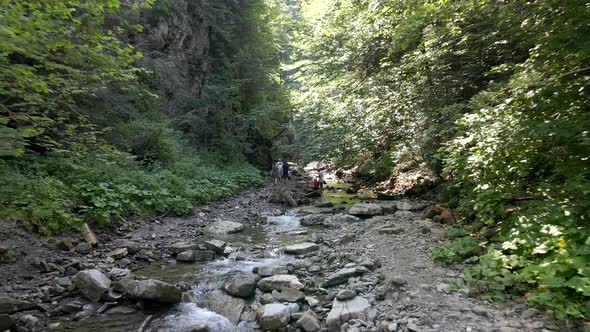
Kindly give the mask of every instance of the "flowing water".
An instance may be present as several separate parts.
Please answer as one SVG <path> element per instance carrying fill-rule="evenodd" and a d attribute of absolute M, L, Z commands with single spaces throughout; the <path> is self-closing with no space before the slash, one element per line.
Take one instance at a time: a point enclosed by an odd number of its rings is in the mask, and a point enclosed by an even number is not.
<path fill-rule="evenodd" d="M 295 259 L 282 253 L 281 248 L 287 245 L 301 242 L 316 230 L 312 228 L 302 228 L 300 224 L 301 215 L 297 213 L 300 209 L 278 216 L 267 216 L 269 223 L 265 228 L 247 227 L 242 233 L 230 234 L 215 238 L 226 241 L 236 248 L 243 246 L 249 249 L 240 252 L 232 258 L 224 258 L 208 262 L 190 264 L 176 263 L 172 261 L 167 264 L 155 264 L 134 272 L 137 275 L 157 279 L 173 284 L 184 281 L 192 286 L 192 290 L 196 303 L 182 303 L 169 308 L 144 308 L 143 312 L 134 310 L 108 310 L 103 314 L 79 321 L 65 323 L 63 331 L 87 331 L 91 332 L 114 331 L 134 331 L 149 314 L 153 314 L 155 318 L 147 330 L 151 332 L 160 331 L 189 332 L 191 327 L 200 324 L 207 325 L 212 332 L 248 332 L 254 330 L 245 323 L 235 326 L 225 317 L 199 306 L 200 300 L 209 292 L 219 288 L 230 277 L 241 272 L 251 272 L 253 268 L 265 266 L 283 266 Z M 339 185 L 333 190 L 325 190 L 322 197 L 316 201 L 322 204 L 329 203 L 346 208 L 360 200 L 359 196 L 346 193 L 346 185 Z"/>

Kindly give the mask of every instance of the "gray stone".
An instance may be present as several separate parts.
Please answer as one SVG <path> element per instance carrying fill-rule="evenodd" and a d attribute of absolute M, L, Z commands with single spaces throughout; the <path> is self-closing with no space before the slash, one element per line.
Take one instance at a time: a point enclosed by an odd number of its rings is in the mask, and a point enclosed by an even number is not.
<path fill-rule="evenodd" d="M 211 234 L 231 234 L 240 232 L 244 229 L 244 225 L 240 223 L 229 221 L 224 220 L 222 221 L 217 221 L 207 226 L 204 231 Z"/>
<path fill-rule="evenodd" d="M 92 246 L 90 243 L 82 242 L 83 243 L 79 243 L 75 248 L 75 251 L 81 254 L 87 254 L 91 252 L 92 250 Z"/>
<path fill-rule="evenodd" d="M 311 311 L 307 310 L 297 321 L 297 324 L 306 332 L 316 332 L 320 330 L 321 328 L 320 322 L 316 315 Z"/>
<path fill-rule="evenodd" d="M 182 241 L 184 242 L 177 242 L 173 244 L 169 247 L 169 249 L 172 253 L 173 254 L 178 254 L 185 251 L 198 249 L 199 245 L 194 243 L 186 242 Z"/>
<path fill-rule="evenodd" d="M 26 314 L 28 315 L 21 316 L 19 319 L 24 325 L 30 328 L 32 328 L 38 325 L 40 321 L 40 319 L 35 316 L 31 314 Z"/>
<path fill-rule="evenodd" d="M 224 284 L 223 289 L 227 294 L 238 297 L 243 298 L 248 298 L 254 295 L 256 288 L 257 281 L 255 275 L 247 275 L 239 274 L 241 275 L 234 276 L 228 283 Z"/>
<path fill-rule="evenodd" d="M 216 253 L 216 254 L 223 255 L 226 247 L 226 242 L 214 239 L 207 241 L 204 242 L 204 246 L 208 249 Z"/>
<path fill-rule="evenodd" d="M 127 295 L 130 298 L 140 300 L 145 300 L 162 303 L 170 303 L 172 304 L 181 302 L 182 292 L 178 287 L 172 285 L 155 279 L 139 280 L 134 280 L 130 278 L 124 278 L 119 283 L 122 289 Z"/>
<path fill-rule="evenodd" d="M 352 319 L 367 320 L 367 310 L 372 307 L 367 300 L 359 296 L 358 296 L 350 300 L 342 301 L 335 299 L 331 310 L 328 314 L 326 321 L 326 323 L 330 331 L 340 331 L 340 327 L 345 323 Z"/>
<path fill-rule="evenodd" d="M 352 290 L 346 289 L 339 291 L 336 296 L 336 299 L 343 301 L 349 300 L 352 299 L 357 296 L 357 292 Z"/>
<path fill-rule="evenodd" d="M 451 293 L 451 289 L 449 285 L 444 283 L 438 283 L 436 287 L 437 291 L 447 294 L 449 294 Z"/>
<path fill-rule="evenodd" d="M 378 204 L 368 203 L 360 203 L 353 205 L 349 211 L 349 214 L 360 217 L 366 218 L 377 215 L 381 215 L 382 213 L 382 208 Z"/>
<path fill-rule="evenodd" d="M 286 288 L 302 289 L 304 286 L 295 275 L 274 275 L 273 276 L 267 277 L 260 280 L 257 285 L 262 291 L 267 292 L 271 292 L 272 290 L 276 290 L 280 291 Z"/>
<path fill-rule="evenodd" d="M 81 292 L 86 298 L 95 303 L 99 302 L 103 296 L 105 292 L 110 288 L 111 283 L 110 279 L 101 272 L 95 269 L 91 269 L 78 272 L 73 279 L 74 284 Z"/>
<path fill-rule="evenodd" d="M 129 269 L 115 268 L 117 267 L 110 269 L 109 273 L 108 273 L 111 278 L 115 279 L 119 279 L 127 276 L 131 273 Z"/>
<path fill-rule="evenodd" d="M 176 258 L 178 260 L 176 261 L 191 263 L 199 261 L 199 262 L 212 260 L 215 258 L 215 254 L 213 251 L 205 250 L 198 250 L 194 251 L 192 250 L 188 250 L 178 254 Z"/>
<path fill-rule="evenodd" d="M 318 245 L 314 243 L 310 243 L 306 242 L 307 243 L 302 243 L 286 246 L 284 249 L 284 253 L 289 254 L 298 255 L 305 254 L 319 250 L 319 245 Z"/>
<path fill-rule="evenodd" d="M 305 296 L 306 295 L 302 292 L 296 289 L 290 288 L 284 288 L 279 294 L 278 292 L 277 300 L 280 302 L 296 302 L 304 300 Z"/>
<path fill-rule="evenodd" d="M 0 295 L 0 314 L 10 314 L 21 311 L 32 309 L 35 307 L 35 304 L 30 302 L 24 301 L 17 299 L 4 295 Z"/>
<path fill-rule="evenodd" d="M 349 278 L 354 277 L 358 277 L 370 271 L 364 267 L 354 267 L 352 268 L 345 268 L 338 271 L 328 276 L 327 280 L 324 283 L 324 287 L 328 287 L 338 285 L 346 282 Z"/>
<path fill-rule="evenodd" d="M 264 305 L 258 310 L 257 316 L 259 324 L 263 330 L 275 330 L 279 329 L 288 325 L 290 315 L 288 306 L 281 304 L 273 303 Z"/>
<path fill-rule="evenodd" d="M 275 275 L 286 274 L 288 274 L 288 270 L 284 267 L 280 266 L 264 266 L 256 268 L 255 274 L 256 273 L 262 277 L 267 277 Z"/>
<path fill-rule="evenodd" d="M 300 221 L 300 224 L 304 226 L 316 226 L 323 225 L 325 220 L 330 216 L 326 214 L 310 214 L 312 215 L 307 215 L 303 217 Z"/>
<path fill-rule="evenodd" d="M 189 332 L 211 332 L 211 330 L 207 325 L 203 324 L 196 324 L 198 325 L 191 326 L 188 331 Z"/>
<path fill-rule="evenodd" d="M 72 285 L 72 282 L 70 277 L 59 277 L 61 278 L 56 278 L 55 283 L 56 281 L 56 284 L 62 287 L 68 288 L 69 287 Z"/>
<path fill-rule="evenodd" d="M 134 254 L 140 251 L 141 250 L 141 246 L 139 242 L 137 242 L 125 239 L 116 239 L 111 245 L 114 249 L 125 248 L 127 249 L 129 254 Z"/>
<path fill-rule="evenodd" d="M 206 294 L 203 305 L 208 309 L 227 318 L 232 324 L 237 325 L 244 310 L 245 306 L 245 302 L 243 299 L 230 296 L 226 294 L 220 290 L 214 290 Z"/>
<path fill-rule="evenodd" d="M 56 247 L 61 250 L 68 251 L 69 251 L 74 248 L 74 246 L 71 239 L 67 238 L 66 238 L 57 242 Z"/>
<path fill-rule="evenodd" d="M 128 249 L 126 248 L 118 248 L 106 254 L 107 257 L 111 257 L 116 260 L 119 259 L 121 259 L 127 256 L 128 254 Z"/>
<path fill-rule="evenodd" d="M 261 296 L 260 300 L 261 304 L 266 304 L 273 303 L 275 302 L 274 298 L 271 293 L 265 293 Z"/>
<path fill-rule="evenodd" d="M 348 214 L 336 214 L 328 219 L 326 223 L 337 226 L 338 225 L 348 223 L 353 223 L 361 221 L 361 219 L 355 216 Z"/>

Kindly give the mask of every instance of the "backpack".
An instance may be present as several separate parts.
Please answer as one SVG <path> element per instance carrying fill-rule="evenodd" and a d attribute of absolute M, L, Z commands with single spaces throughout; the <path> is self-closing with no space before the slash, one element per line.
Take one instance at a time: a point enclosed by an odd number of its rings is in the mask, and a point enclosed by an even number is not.
<path fill-rule="evenodd" d="M 314 179 L 313 184 L 314 189 L 318 189 L 319 187 L 319 183 L 318 179 Z"/>

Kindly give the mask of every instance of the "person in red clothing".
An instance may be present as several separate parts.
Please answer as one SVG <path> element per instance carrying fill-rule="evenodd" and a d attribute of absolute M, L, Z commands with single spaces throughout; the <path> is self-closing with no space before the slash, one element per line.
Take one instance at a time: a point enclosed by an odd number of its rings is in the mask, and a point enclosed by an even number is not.
<path fill-rule="evenodd" d="M 314 178 L 313 182 L 313 186 L 315 190 L 318 190 L 320 188 L 320 184 L 318 179 L 316 178 Z"/>

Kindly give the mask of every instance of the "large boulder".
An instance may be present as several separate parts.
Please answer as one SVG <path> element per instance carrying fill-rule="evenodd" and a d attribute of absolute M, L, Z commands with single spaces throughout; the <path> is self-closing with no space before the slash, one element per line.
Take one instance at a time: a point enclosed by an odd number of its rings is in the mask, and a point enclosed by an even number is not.
<path fill-rule="evenodd" d="M 295 275 L 274 275 L 269 277 L 264 278 L 258 281 L 257 287 L 265 292 L 270 292 L 274 290 L 280 291 L 286 288 L 300 289 L 304 288 L 304 286 Z"/>
<path fill-rule="evenodd" d="M 74 277 L 73 281 L 75 286 L 77 287 L 86 298 L 95 303 L 99 302 L 100 300 L 110 287 L 111 281 L 108 277 L 98 270 L 95 269 L 79 271 Z"/>
<path fill-rule="evenodd" d="M 338 285 L 347 282 L 348 279 L 352 277 L 357 277 L 362 275 L 370 271 L 366 268 L 361 266 L 362 267 L 344 268 L 328 276 L 327 280 L 324 283 L 324 287 L 328 287 Z"/>
<path fill-rule="evenodd" d="M 16 324 L 12 318 L 7 314 L 0 314 L 0 331 L 11 330 L 12 332 L 14 328 L 15 331 Z"/>
<path fill-rule="evenodd" d="M 129 298 L 140 300 L 146 300 L 160 303 L 171 304 L 178 303 L 181 301 L 182 293 L 178 287 L 155 279 L 139 280 L 134 280 L 129 278 L 125 278 L 118 283 L 122 288 L 123 292 L 126 293 Z"/>
<path fill-rule="evenodd" d="M 240 274 L 235 276 L 228 282 L 223 285 L 222 289 L 228 294 L 237 297 L 244 298 L 248 298 L 253 296 L 255 292 L 257 283 L 255 275 Z"/>
<path fill-rule="evenodd" d="M 224 220 L 220 221 L 217 221 L 213 223 L 208 225 L 205 229 L 205 233 L 216 234 L 231 234 L 240 232 L 244 229 L 244 225 L 240 223 Z"/>
<path fill-rule="evenodd" d="M 381 215 L 382 213 L 382 209 L 380 205 L 371 203 L 360 203 L 353 205 L 349 211 L 349 214 L 363 218 L 368 218 L 377 215 Z"/>
<path fill-rule="evenodd" d="M 0 314 L 10 314 L 21 311 L 33 309 L 35 306 L 35 304 L 30 302 L 24 301 L 17 299 L 4 295 L 0 295 Z"/>
<path fill-rule="evenodd" d="M 352 319 L 367 320 L 367 311 L 371 306 L 367 300 L 359 296 L 349 300 L 342 301 L 335 299 L 333 303 L 331 311 L 328 314 L 326 321 L 327 328 L 331 331 L 339 331 L 342 325 Z"/>
<path fill-rule="evenodd" d="M 209 310 L 214 312 L 227 318 L 232 324 L 237 325 L 244 310 L 245 306 L 245 300 L 231 296 L 226 294 L 220 290 L 215 290 L 207 293 L 204 298 L 202 305 Z"/>
<path fill-rule="evenodd" d="M 257 314 L 258 322 L 262 329 L 266 331 L 270 330 L 270 331 L 279 329 L 287 326 L 290 318 L 289 307 L 286 305 L 274 303 L 264 305 L 259 309 Z"/>
<path fill-rule="evenodd" d="M 307 243 L 302 243 L 286 246 L 283 251 L 287 254 L 299 255 L 304 254 L 305 254 L 319 250 L 319 246 L 317 244 L 313 243 L 309 243 L 305 242 Z"/>
<path fill-rule="evenodd" d="M 330 216 L 326 214 L 311 214 L 305 216 L 300 220 L 300 224 L 304 226 L 316 226 L 323 225 L 324 221 Z"/>

